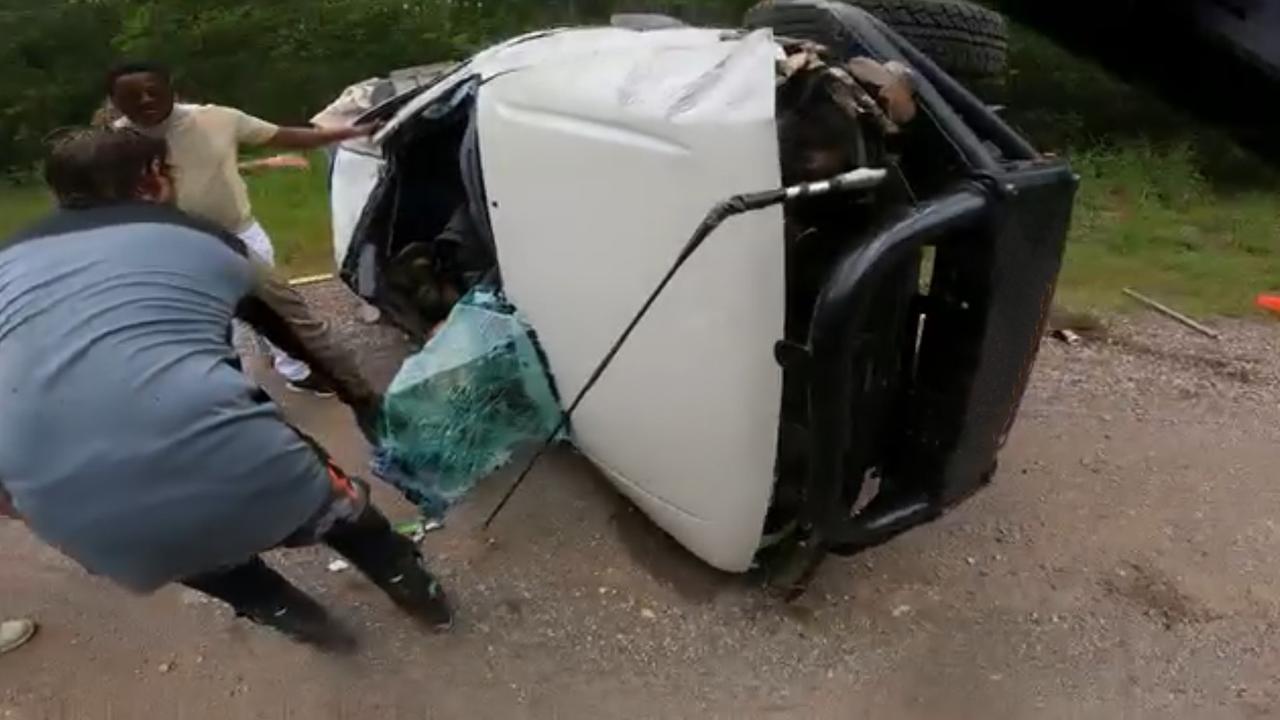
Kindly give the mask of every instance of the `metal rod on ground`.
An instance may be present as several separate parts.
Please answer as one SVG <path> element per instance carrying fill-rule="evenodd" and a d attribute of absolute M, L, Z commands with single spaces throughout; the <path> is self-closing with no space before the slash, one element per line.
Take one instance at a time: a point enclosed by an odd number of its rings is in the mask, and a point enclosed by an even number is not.
<path fill-rule="evenodd" d="M 1181 313 L 1139 293 L 1129 288 L 1124 288 L 1123 293 L 1127 296 L 1168 317 L 1210 338 L 1217 340 L 1221 338 L 1221 334 L 1214 330 Z"/>
<path fill-rule="evenodd" d="M 682 249 L 675 261 L 589 377 L 569 406 L 562 414 L 555 428 L 541 445 L 483 523 L 483 528 L 488 529 L 528 477 L 536 464 L 568 426 L 574 413 L 614 359 L 623 345 L 685 262 L 718 227 L 730 217 L 779 204 L 789 200 L 873 187 L 882 182 L 888 173 L 883 169 L 859 168 L 824 181 L 797 185 L 782 189 L 735 196 L 718 204 L 711 209 Z"/>

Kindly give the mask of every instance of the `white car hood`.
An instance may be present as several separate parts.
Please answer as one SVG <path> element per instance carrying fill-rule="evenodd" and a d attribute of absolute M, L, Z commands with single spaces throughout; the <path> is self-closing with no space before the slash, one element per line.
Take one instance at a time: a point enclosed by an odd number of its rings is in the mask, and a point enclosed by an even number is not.
<path fill-rule="evenodd" d="M 573 397 L 713 204 L 737 193 L 777 188 L 780 180 L 775 111 L 775 44 L 768 30 L 745 35 L 704 29 L 646 31 L 602 28 L 558 31 L 520 38 L 485 51 L 404 107 L 383 130 L 380 140 L 465 80 L 478 76 L 477 117 L 484 185 L 505 289 L 538 333 L 564 402 Z M 785 281 L 782 213 L 776 208 L 732 219 L 702 247 L 671 284 L 574 418 L 574 442 L 653 520 L 714 567 L 746 571 L 756 551 L 773 486 L 782 378 L 771 350 L 784 333 Z"/>

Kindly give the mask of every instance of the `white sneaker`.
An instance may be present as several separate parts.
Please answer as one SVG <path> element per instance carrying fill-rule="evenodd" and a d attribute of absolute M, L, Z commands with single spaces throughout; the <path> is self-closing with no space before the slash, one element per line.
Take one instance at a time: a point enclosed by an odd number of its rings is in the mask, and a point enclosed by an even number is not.
<path fill-rule="evenodd" d="M 17 649 L 25 644 L 32 638 L 36 631 L 36 625 L 32 620 L 24 619 L 7 620 L 0 623 L 0 656 Z"/>

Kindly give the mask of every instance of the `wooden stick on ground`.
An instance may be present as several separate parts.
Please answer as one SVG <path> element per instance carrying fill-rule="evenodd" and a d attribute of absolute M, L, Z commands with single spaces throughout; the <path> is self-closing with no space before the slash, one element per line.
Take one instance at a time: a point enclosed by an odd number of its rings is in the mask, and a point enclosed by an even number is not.
<path fill-rule="evenodd" d="M 1129 288 L 1124 288 L 1123 293 L 1127 296 L 1168 317 L 1202 334 L 1216 340 L 1221 338 L 1220 333 L 1164 305 Z"/>
<path fill-rule="evenodd" d="M 334 278 L 334 273 L 320 274 L 294 278 L 289 281 L 290 285 L 295 287 L 313 284 L 330 280 Z"/>

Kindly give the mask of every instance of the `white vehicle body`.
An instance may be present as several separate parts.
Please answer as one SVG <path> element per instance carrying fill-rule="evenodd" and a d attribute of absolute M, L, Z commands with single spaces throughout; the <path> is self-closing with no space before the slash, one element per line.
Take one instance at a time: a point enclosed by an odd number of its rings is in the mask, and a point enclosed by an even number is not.
<path fill-rule="evenodd" d="M 687 238 L 713 203 L 735 194 L 780 186 L 775 100 L 775 64 L 779 51 L 768 30 L 739 35 L 704 29 L 633 30 L 594 28 L 557 31 L 519 38 L 475 56 L 402 107 L 370 145 L 344 145 L 335 156 L 331 183 L 335 257 L 340 265 L 347 259 L 355 226 L 383 165 L 376 145 L 464 83 L 479 79 L 474 112 L 489 219 L 506 293 L 536 329 L 562 397 L 572 397 L 674 259 Z M 746 571 L 759 545 L 773 484 L 782 378 L 772 347 L 783 334 L 785 303 L 783 216 L 776 209 L 745 215 L 726 223 L 676 278 L 574 417 L 574 442 L 638 506 L 686 547 L 717 569 Z"/>

